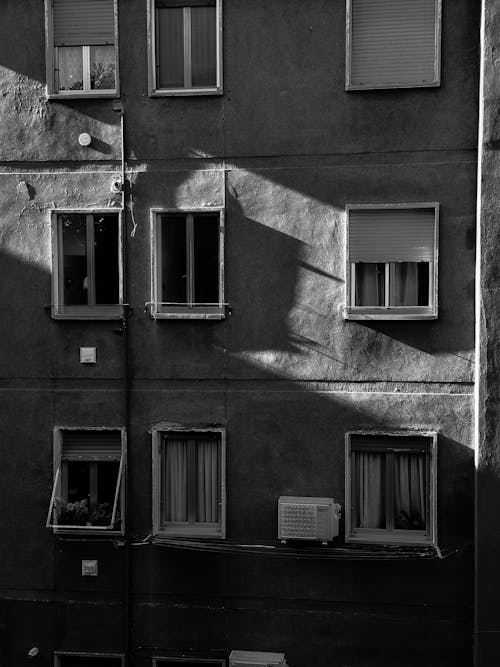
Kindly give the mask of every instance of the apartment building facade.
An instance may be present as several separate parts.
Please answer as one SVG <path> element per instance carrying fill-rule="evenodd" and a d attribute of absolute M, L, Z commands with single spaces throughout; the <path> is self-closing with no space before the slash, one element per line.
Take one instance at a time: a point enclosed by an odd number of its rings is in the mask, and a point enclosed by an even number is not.
<path fill-rule="evenodd" d="M 3 538 L 0 549 L 0 665 L 112 666 L 287 665 L 291 666 L 471 665 L 475 612 L 489 595 L 495 552 L 491 550 L 481 590 L 474 599 L 474 419 L 475 261 L 480 73 L 480 5 L 472 0 L 273 0 L 5 0 L 0 5 L 0 194 L 0 357 Z M 476 642 L 478 665 L 488 665 L 496 649 L 494 620 L 481 626 L 489 643 Z M 493 466 L 494 440 L 484 436 L 484 467 Z M 494 181 L 482 187 L 484 206 L 491 206 Z M 484 399 L 493 385 L 491 374 L 480 379 Z M 490 50 L 490 96 L 494 98 L 494 56 Z M 496 485 L 479 500 L 490 509 Z M 493 251 L 486 226 L 483 241 Z M 494 347 L 494 329 L 485 325 Z"/>

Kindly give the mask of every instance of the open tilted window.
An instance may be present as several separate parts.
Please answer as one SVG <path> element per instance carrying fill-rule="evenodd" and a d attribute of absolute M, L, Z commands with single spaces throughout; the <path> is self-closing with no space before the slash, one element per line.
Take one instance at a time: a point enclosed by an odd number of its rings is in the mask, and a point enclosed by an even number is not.
<path fill-rule="evenodd" d="M 222 92 L 222 0 L 148 0 L 149 16 L 149 56 L 150 62 L 149 89 L 151 95 L 177 95 L 214 94 Z"/>
<path fill-rule="evenodd" d="M 120 319 L 123 313 L 123 286 L 121 220 L 119 213 L 108 209 L 103 211 L 53 212 L 52 229 L 53 245 L 52 316 L 57 319 Z"/>
<path fill-rule="evenodd" d="M 436 319 L 437 313 L 438 203 L 426 203 L 424 204 L 364 205 L 347 207 L 348 228 L 347 241 L 347 305 L 345 313 L 346 318 L 363 320 L 378 319 Z"/>
<path fill-rule="evenodd" d="M 47 520 L 47 526 L 61 532 L 87 532 L 100 533 L 105 531 L 119 534 L 123 532 L 124 506 L 124 492 L 125 438 L 123 429 L 79 429 L 59 428 L 55 430 L 54 453 L 54 480 Z"/>
<path fill-rule="evenodd" d="M 386 88 L 405 88 L 439 86 L 440 79 L 441 0 L 347 0 L 346 90 L 364 90 Z"/>
<path fill-rule="evenodd" d="M 225 433 L 223 429 L 214 429 L 185 431 L 153 429 L 153 531 L 154 535 L 209 537 L 225 537 Z"/>
<path fill-rule="evenodd" d="M 220 319 L 224 317 L 223 250 L 223 216 L 221 210 L 205 210 L 194 211 L 152 211 L 152 243 L 153 265 L 152 288 L 152 315 L 156 318 L 175 318 Z"/>
<path fill-rule="evenodd" d="M 117 42 L 117 9 L 116 0 L 46 0 L 46 33 L 47 85 L 49 95 L 64 97 L 108 97 L 117 95 Z"/>
<path fill-rule="evenodd" d="M 375 542 L 397 544 L 436 544 L 436 482 L 437 456 L 436 452 L 437 434 L 433 432 L 418 433 L 412 432 L 390 433 L 349 433 L 346 437 L 346 540 L 353 542 Z"/>

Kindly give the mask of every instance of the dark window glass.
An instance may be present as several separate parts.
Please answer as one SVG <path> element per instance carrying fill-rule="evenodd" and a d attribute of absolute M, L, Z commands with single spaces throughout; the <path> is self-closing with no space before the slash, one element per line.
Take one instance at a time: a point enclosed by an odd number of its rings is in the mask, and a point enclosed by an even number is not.
<path fill-rule="evenodd" d="M 63 262 L 64 304 L 69 305 L 84 305 L 88 304 L 87 246 L 86 215 L 63 215 L 61 221 L 62 228 Z"/>
<path fill-rule="evenodd" d="M 219 265 L 220 261 L 219 254 L 219 217 L 215 215 L 193 215 L 194 239 L 194 303 L 209 304 L 219 303 Z"/>
<path fill-rule="evenodd" d="M 355 264 L 356 277 L 355 284 L 355 306 L 385 306 L 385 263 L 367 263 L 359 262 Z"/>
<path fill-rule="evenodd" d="M 392 273 L 391 278 L 392 281 L 391 292 L 393 296 L 391 305 L 398 306 L 429 306 L 429 262 L 398 262 L 391 265 L 391 269 Z"/>
<path fill-rule="evenodd" d="M 191 67 L 192 85 L 197 87 L 212 86 L 216 86 L 216 12 L 215 7 L 191 7 Z"/>
<path fill-rule="evenodd" d="M 156 48 L 157 84 L 159 88 L 184 88 L 184 38 L 183 7 L 176 8 L 158 8 L 156 16 Z"/>
<path fill-rule="evenodd" d="M 75 502 L 85 500 L 89 501 L 90 495 L 90 462 L 67 462 L 67 498 L 68 502 Z"/>
<path fill-rule="evenodd" d="M 114 215 L 99 215 L 94 215 L 94 248 L 96 304 L 119 304 L 119 252 L 118 229 L 118 217 Z"/>
<path fill-rule="evenodd" d="M 178 303 L 183 304 L 187 303 L 187 270 L 186 247 L 186 217 L 177 215 L 163 215 L 161 219 L 161 233 L 162 273 L 161 277 L 162 283 L 162 301 L 166 303 Z"/>
<path fill-rule="evenodd" d="M 108 658 L 84 656 L 59 656 L 61 667 L 121 667 L 122 663 L 121 658 Z"/>

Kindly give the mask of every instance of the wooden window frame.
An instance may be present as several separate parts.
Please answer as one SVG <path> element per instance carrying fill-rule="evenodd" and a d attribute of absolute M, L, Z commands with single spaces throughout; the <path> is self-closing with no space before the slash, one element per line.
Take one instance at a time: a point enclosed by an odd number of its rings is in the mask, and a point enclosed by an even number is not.
<path fill-rule="evenodd" d="M 150 97 L 208 95 L 221 95 L 223 91 L 223 56 L 222 39 L 223 35 L 222 8 L 222 0 L 216 0 L 216 78 L 217 82 L 215 86 L 195 87 L 163 88 L 157 87 L 156 42 L 156 0 L 147 0 L 147 27 L 148 49 L 148 89 Z M 190 42 L 186 41 L 184 59 L 184 77 L 185 83 L 189 83 L 191 73 L 186 58 L 186 51 Z M 190 7 L 186 5 L 183 20 L 185 33 L 187 20 L 186 11 Z M 188 61 L 190 56 L 189 52 Z"/>
<path fill-rule="evenodd" d="M 121 667 L 125 667 L 125 656 L 122 654 L 91 652 L 60 651 L 54 651 L 54 667 L 64 667 L 64 657 L 79 657 L 90 658 L 109 659 L 120 660 L 121 664 Z"/>
<path fill-rule="evenodd" d="M 127 440 L 125 427 L 101 427 L 59 426 L 54 428 L 53 476 L 54 480 L 46 523 L 46 527 L 52 529 L 55 534 L 64 534 L 83 533 L 87 535 L 121 536 L 125 534 L 125 516 L 126 508 L 125 499 L 126 477 Z M 121 523 L 119 531 L 105 526 L 66 526 L 52 523 L 52 519 L 56 497 L 62 496 L 62 478 L 64 433 L 69 431 L 87 431 L 91 432 L 108 431 L 120 432 L 121 440 L 121 452 L 120 463 L 115 494 L 115 504 L 120 513 Z M 97 459 L 90 462 L 98 463 Z M 103 461 L 109 460 L 103 457 Z"/>
<path fill-rule="evenodd" d="M 349 320 L 435 320 L 438 316 L 438 258 L 439 236 L 439 203 L 435 202 L 418 203 L 364 204 L 350 204 L 346 206 L 346 284 L 344 319 Z M 425 209 L 434 209 L 434 234 L 433 261 L 429 263 L 429 306 L 388 306 L 391 284 L 389 266 L 392 262 L 379 262 L 386 265 L 385 288 L 385 306 L 355 306 L 355 287 L 356 273 L 354 267 L 355 262 L 350 261 L 349 241 L 350 211 L 363 210 Z"/>
<path fill-rule="evenodd" d="M 76 99 L 89 97 L 94 98 L 116 98 L 120 96 L 119 77 L 118 25 L 118 0 L 113 0 L 114 18 L 114 44 L 115 66 L 115 89 L 90 90 L 90 46 L 81 44 L 82 49 L 88 49 L 87 60 L 85 50 L 82 54 L 83 60 L 84 90 L 79 91 L 59 91 L 56 69 L 58 65 L 58 48 L 54 44 L 53 15 L 53 0 L 45 0 L 45 28 L 46 62 L 46 86 L 48 99 Z M 86 87 L 86 80 L 89 86 Z"/>
<path fill-rule="evenodd" d="M 435 87 L 441 86 L 441 37 L 442 15 L 442 0 L 435 0 L 435 24 L 434 39 L 435 51 L 434 68 L 435 76 L 433 81 L 428 83 L 420 83 L 406 84 L 400 83 L 382 84 L 359 85 L 351 83 L 352 42 L 352 0 L 346 0 L 346 58 L 345 91 L 373 90 L 392 89 L 405 89 Z"/>
<path fill-rule="evenodd" d="M 117 320 L 123 318 L 124 310 L 124 272 L 123 249 L 124 242 L 123 221 L 123 211 L 111 208 L 71 209 L 52 209 L 51 214 L 52 256 L 52 303 L 51 310 L 53 319 L 90 320 Z M 85 215 L 87 227 L 87 248 L 93 248 L 92 241 L 93 230 L 89 220 L 100 214 L 108 215 L 113 214 L 117 216 L 118 230 L 118 244 L 119 304 L 110 304 L 64 305 L 63 241 L 59 222 L 62 215 Z M 93 252 L 89 252 L 87 258 L 89 273 L 89 290 L 92 294 L 91 285 L 95 284 Z"/>
<path fill-rule="evenodd" d="M 155 319 L 187 319 L 220 320 L 225 318 L 224 282 L 224 240 L 225 232 L 223 207 L 180 208 L 157 208 L 151 209 L 151 298 L 149 305 L 151 316 Z M 191 277 L 193 271 L 192 242 L 192 216 L 206 213 L 219 215 L 219 301 L 217 305 L 197 305 L 194 301 L 188 304 L 170 305 L 162 305 L 162 280 L 161 276 L 163 259 L 162 255 L 161 232 L 161 216 L 165 214 L 181 214 L 187 217 L 191 216 L 191 227 L 188 220 L 186 227 L 188 256 L 187 261 L 187 269 Z"/>
<path fill-rule="evenodd" d="M 164 537 L 188 537 L 225 539 L 226 535 L 226 431 L 224 427 L 176 427 L 159 425 L 152 428 L 151 432 L 152 438 L 152 473 L 153 487 L 152 491 L 153 527 L 153 536 Z M 189 433 L 210 434 L 219 434 L 220 438 L 220 522 L 217 529 L 200 524 L 180 524 L 173 522 L 171 526 L 162 525 L 161 512 L 162 484 L 162 459 L 163 453 L 162 436 L 165 433 L 185 434 Z"/>
<path fill-rule="evenodd" d="M 345 436 L 345 542 L 394 544 L 409 545 L 437 545 L 437 441 L 438 435 L 437 431 L 379 431 L 364 430 L 347 432 Z M 392 452 L 399 451 L 420 451 L 418 447 L 412 446 L 406 449 L 402 445 L 390 447 L 390 438 L 400 441 L 405 438 L 421 438 L 429 441 L 428 448 L 429 459 L 428 472 L 429 476 L 428 493 L 428 525 L 425 531 L 419 531 L 399 529 L 388 529 L 354 528 L 352 524 L 354 509 L 352 495 L 353 478 L 352 463 L 352 453 L 363 449 L 352 446 L 352 436 L 375 436 L 381 439 L 387 439 L 387 447 L 377 447 L 376 451 Z"/>

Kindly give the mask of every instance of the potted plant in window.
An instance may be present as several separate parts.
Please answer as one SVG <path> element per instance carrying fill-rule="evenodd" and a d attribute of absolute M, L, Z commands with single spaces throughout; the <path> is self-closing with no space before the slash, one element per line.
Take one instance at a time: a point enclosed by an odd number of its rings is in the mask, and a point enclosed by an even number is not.
<path fill-rule="evenodd" d="M 86 525 L 89 519 L 88 499 L 73 502 L 69 502 L 63 499 L 56 499 L 55 504 L 55 509 L 56 523 L 59 525 Z"/>

